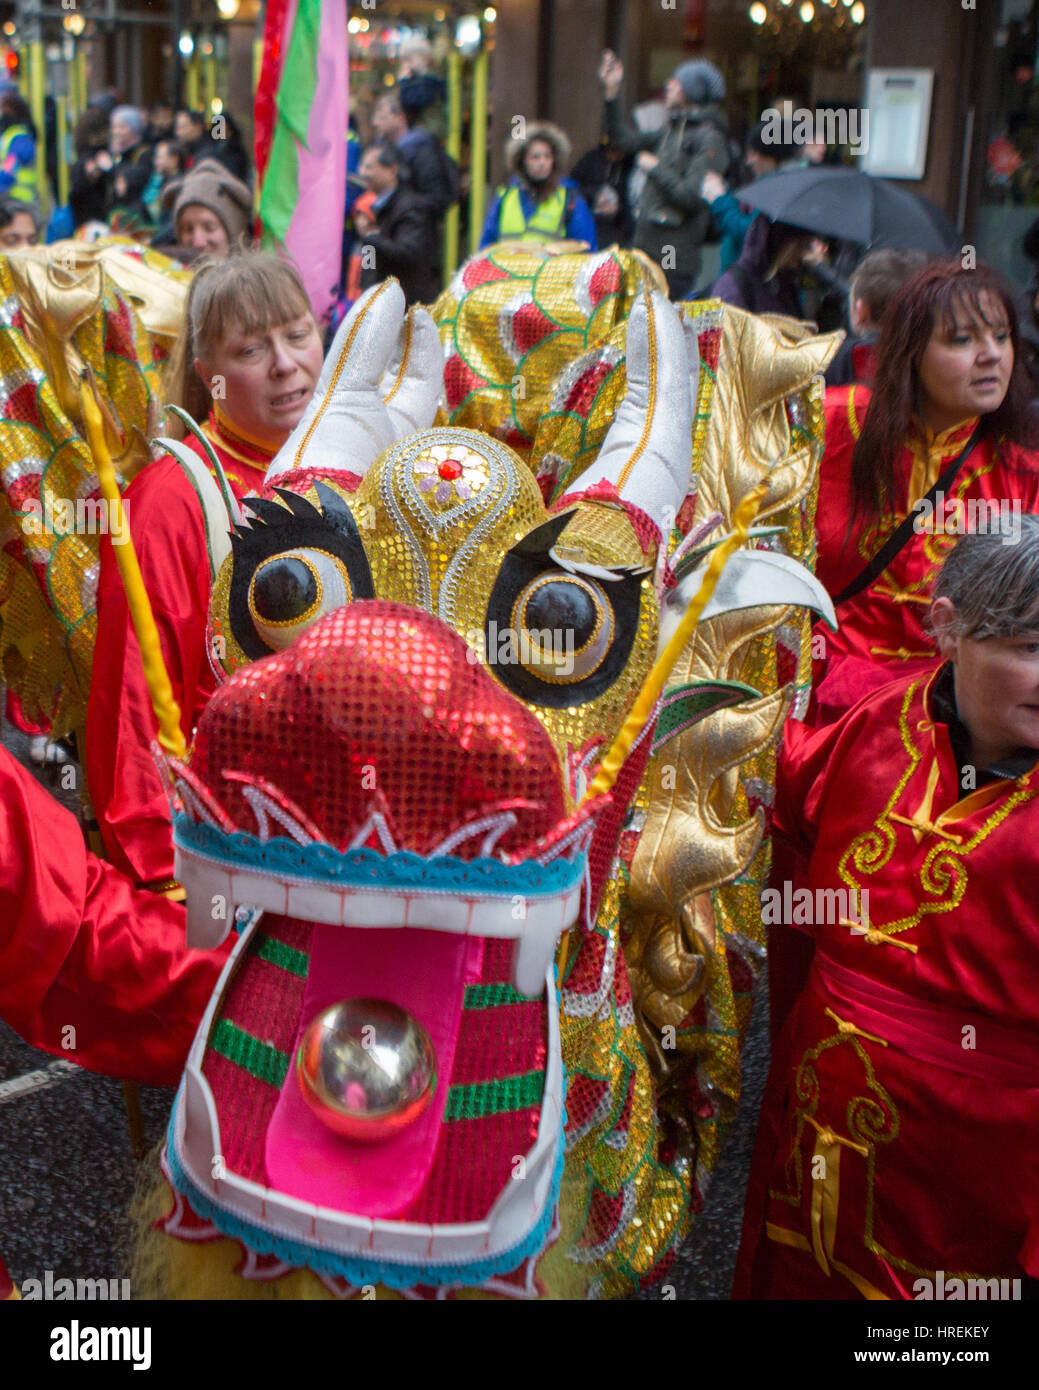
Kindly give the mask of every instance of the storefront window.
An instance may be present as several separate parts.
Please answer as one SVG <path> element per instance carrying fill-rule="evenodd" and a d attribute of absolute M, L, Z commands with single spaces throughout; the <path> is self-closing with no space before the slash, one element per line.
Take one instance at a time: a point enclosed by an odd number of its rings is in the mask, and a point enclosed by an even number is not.
<path fill-rule="evenodd" d="M 978 255 L 998 266 L 1015 284 L 1024 285 L 1035 276 L 1039 253 L 1039 223 L 1039 61 L 1036 54 L 1039 41 L 1039 0 L 1003 0 L 1000 26 L 994 37 L 986 101 L 976 137 L 983 141 L 985 163 L 977 221 Z M 1028 244 L 1031 256 L 1025 250 L 1026 237 L 1033 225 L 1037 228 Z"/>

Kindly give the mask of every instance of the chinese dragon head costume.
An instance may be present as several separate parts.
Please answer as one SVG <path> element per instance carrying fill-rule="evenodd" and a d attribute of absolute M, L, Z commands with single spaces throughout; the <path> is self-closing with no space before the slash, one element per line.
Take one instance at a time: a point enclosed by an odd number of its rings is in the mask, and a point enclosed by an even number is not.
<path fill-rule="evenodd" d="M 833 613 L 809 571 L 822 410 L 818 376 L 836 342 L 710 305 L 670 306 L 637 256 L 555 256 L 525 247 L 468 262 L 429 317 L 388 282 L 367 293 L 340 328 L 308 412 L 271 465 L 263 495 L 229 520 L 215 483 L 185 450 L 206 513 L 213 572 L 211 647 L 223 678 L 184 757 L 167 756 L 189 944 L 214 947 L 235 928 L 239 935 L 195 1038 L 169 1124 L 161 1189 L 145 1200 L 138 1292 L 190 1297 L 275 1296 L 626 1296 L 663 1278 L 698 1209 L 739 1096 L 739 1048 L 764 947 L 757 893 L 768 862 L 763 830 L 775 738 L 806 680 L 803 610 Z M 739 505 L 744 545 L 729 557 L 693 635 L 676 651 L 674 633 L 722 539 L 730 536 Z M 672 668 L 647 717 L 630 722 L 664 649 Z"/>

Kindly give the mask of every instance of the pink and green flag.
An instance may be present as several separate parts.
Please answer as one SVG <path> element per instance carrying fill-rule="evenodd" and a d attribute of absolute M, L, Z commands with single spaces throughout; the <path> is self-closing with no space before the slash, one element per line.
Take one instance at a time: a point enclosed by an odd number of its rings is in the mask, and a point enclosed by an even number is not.
<path fill-rule="evenodd" d="M 349 62 L 347 27 L 347 0 L 268 0 L 265 23 L 263 59 L 256 100 L 256 163 L 260 189 L 259 214 L 263 244 L 288 256 L 298 266 L 317 318 L 326 318 L 333 306 L 340 281 L 345 206 Z"/>

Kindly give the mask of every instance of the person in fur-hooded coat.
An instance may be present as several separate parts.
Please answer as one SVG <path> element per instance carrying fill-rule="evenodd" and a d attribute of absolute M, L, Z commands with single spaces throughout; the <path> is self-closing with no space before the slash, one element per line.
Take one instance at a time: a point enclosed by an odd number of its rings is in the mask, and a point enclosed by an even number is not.
<path fill-rule="evenodd" d="M 499 188 L 486 220 L 480 244 L 482 248 L 499 241 L 531 241 L 546 242 L 568 240 L 584 242 L 590 250 L 598 249 L 594 216 L 574 183 L 562 174 L 570 162 L 571 146 L 569 139 L 559 127 L 547 122 L 529 122 L 522 138 L 514 138 L 507 143 L 505 153 L 509 182 Z"/>

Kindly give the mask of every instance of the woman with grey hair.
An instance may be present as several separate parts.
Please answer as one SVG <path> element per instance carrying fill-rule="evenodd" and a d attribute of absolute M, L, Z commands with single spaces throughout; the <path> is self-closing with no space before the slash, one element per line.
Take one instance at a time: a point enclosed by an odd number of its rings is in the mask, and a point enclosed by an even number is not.
<path fill-rule="evenodd" d="M 140 227 L 150 227 L 150 217 L 141 199 L 153 172 L 152 149 L 144 142 L 145 124 L 144 113 L 134 106 L 117 106 L 111 114 L 109 147 L 113 163 L 110 172 L 107 217 L 114 230 L 132 234 Z"/>
<path fill-rule="evenodd" d="M 1013 1298 L 1039 1284 L 1039 1010 L 1039 917 L 1035 905 L 1039 841 L 1039 517 L 1024 515 L 1013 537 L 974 533 L 959 540 L 938 577 L 929 619 L 944 663 L 936 672 L 906 676 L 869 695 L 834 724 L 813 732 L 793 725 L 777 775 L 772 888 L 763 900 L 780 902 L 764 920 L 799 926 L 815 945 L 807 980 L 776 1041 L 750 1184 L 734 1296 L 760 1298 Z"/>

